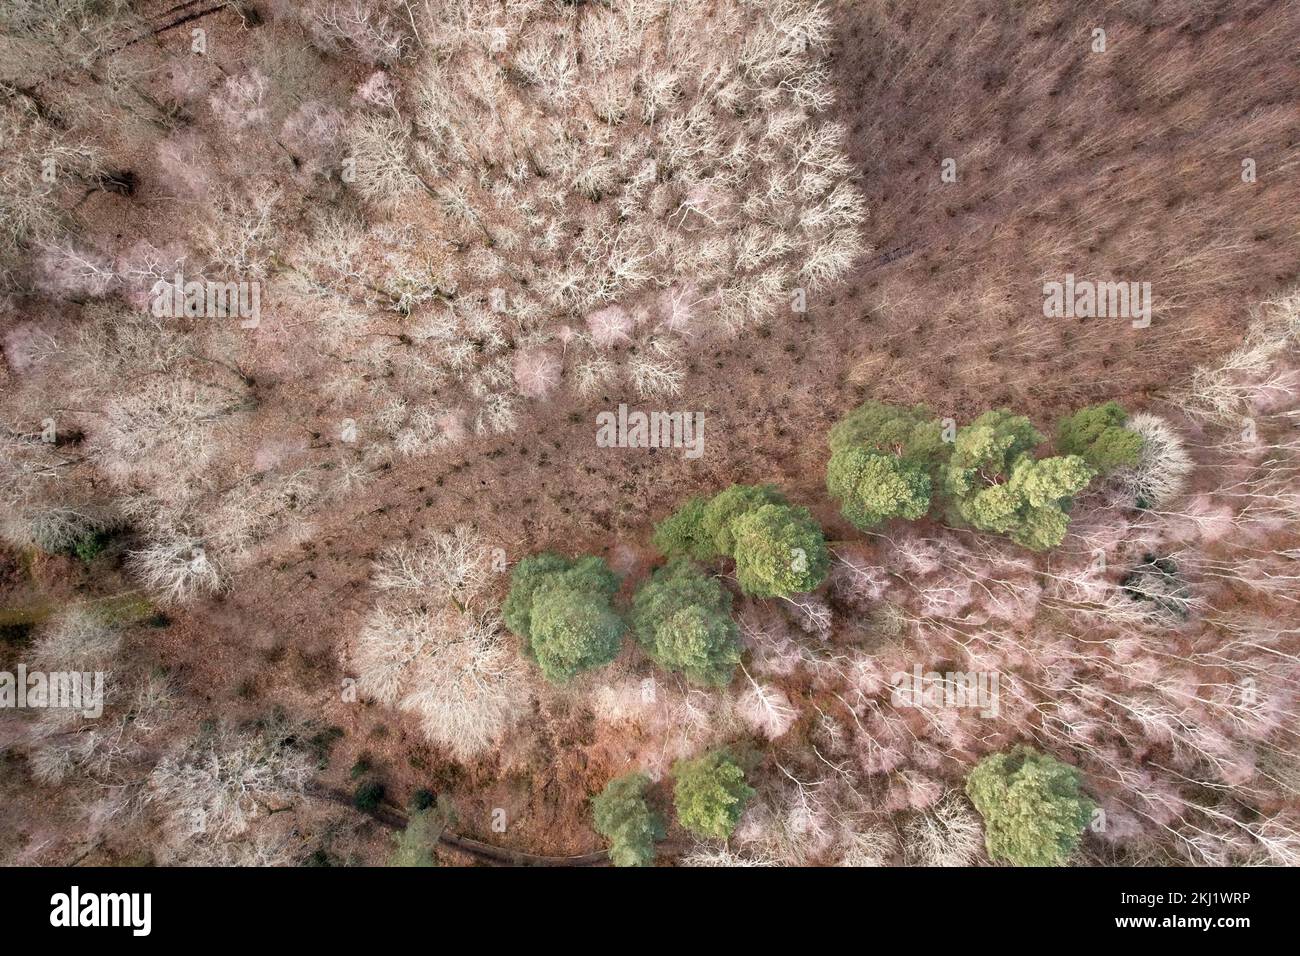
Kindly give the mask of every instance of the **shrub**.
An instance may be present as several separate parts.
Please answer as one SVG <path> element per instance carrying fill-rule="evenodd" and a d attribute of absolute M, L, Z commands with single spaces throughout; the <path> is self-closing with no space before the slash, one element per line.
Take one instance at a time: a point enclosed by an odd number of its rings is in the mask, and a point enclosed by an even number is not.
<path fill-rule="evenodd" d="M 744 772 L 725 751 L 719 749 L 692 760 L 680 760 L 674 766 L 674 802 L 679 822 L 694 834 L 704 838 L 727 839 L 734 830 L 747 802 L 756 792 L 746 784 Z"/>
<path fill-rule="evenodd" d="M 1143 436 L 1125 427 L 1128 417 L 1127 411 L 1115 401 L 1105 403 L 1084 408 L 1062 419 L 1058 424 L 1057 439 L 1057 450 L 1066 455 L 1076 455 L 1084 459 L 1091 468 L 1103 476 L 1123 467 L 1134 467 L 1138 464 L 1143 444 Z"/>
<path fill-rule="evenodd" d="M 629 621 L 636 639 L 654 661 L 664 669 L 683 672 L 691 683 L 723 687 L 729 683 L 740 657 L 737 626 L 731 617 L 731 596 L 716 579 L 688 560 L 677 559 L 655 572 L 653 579 L 642 586 L 635 596 Z"/>
<path fill-rule="evenodd" d="M 385 793 L 384 784 L 374 781 L 368 781 L 358 785 L 354 792 L 354 804 L 357 809 L 366 812 L 371 812 L 378 808 L 382 801 Z"/>
<path fill-rule="evenodd" d="M 445 819 L 437 808 L 418 808 L 411 813 L 406 828 L 394 837 L 395 848 L 388 865 L 395 867 L 431 867 L 439 865 L 433 851 L 446 825 Z"/>
<path fill-rule="evenodd" d="M 942 489 L 949 501 L 951 519 L 981 530 L 1007 534 L 1019 544 L 1037 551 L 1053 547 L 1063 540 L 1068 524 L 1067 512 L 1073 497 L 1090 482 L 1093 472 L 1081 457 L 1073 455 L 1036 459 L 1031 452 L 1043 439 L 1026 418 L 1001 409 L 984 413 L 970 425 L 958 430 L 949 462 L 942 469 Z"/>
<path fill-rule="evenodd" d="M 829 557 L 820 527 L 805 508 L 789 505 L 783 495 L 771 486 L 733 485 L 709 499 L 693 498 L 656 528 L 654 544 L 671 557 L 683 556 L 705 561 L 723 554 L 735 559 L 738 584 L 746 594 L 764 597 L 810 591 L 819 585 L 829 571 Z"/>
<path fill-rule="evenodd" d="M 610 602 L 618 587 L 618 580 L 601 558 L 590 556 L 571 561 L 555 554 L 546 553 L 523 559 L 515 569 L 510 593 L 503 607 L 507 627 L 522 639 L 525 653 L 537 662 L 545 677 L 554 682 L 563 682 L 583 671 L 606 664 L 618 654 L 626 626 Z"/>
<path fill-rule="evenodd" d="M 645 791 L 651 781 L 642 773 L 630 773 L 610 781 L 601 793 L 591 800 L 595 830 L 611 842 L 610 857 L 616 866 L 647 866 L 653 862 L 655 841 L 667 836 L 662 816 L 652 810 L 645 798 Z"/>
<path fill-rule="evenodd" d="M 980 761 L 967 777 L 966 793 L 984 820 L 986 845 L 990 858 L 1022 866 L 1061 865 L 1078 845 L 1081 833 L 1090 820 L 1095 804 L 1079 788 L 1080 776 L 1077 770 L 1029 747 L 1021 745 L 1007 752 L 989 755 Z"/>

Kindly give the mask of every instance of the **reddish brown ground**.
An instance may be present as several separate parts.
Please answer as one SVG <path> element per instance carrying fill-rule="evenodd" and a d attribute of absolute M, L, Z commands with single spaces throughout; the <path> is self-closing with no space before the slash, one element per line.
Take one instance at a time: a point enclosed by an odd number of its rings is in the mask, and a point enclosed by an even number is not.
<path fill-rule="evenodd" d="M 609 774 L 586 758 L 602 751 L 583 712 L 539 714 L 529 728 L 545 742 L 528 765 L 501 776 L 494 765 L 458 768 L 426 744 L 415 725 L 390 710 L 341 703 L 339 655 L 367 612 L 370 561 L 380 549 L 432 529 L 473 522 L 512 559 L 545 548 L 610 555 L 625 571 L 645 571 L 651 526 L 686 496 L 741 482 L 774 482 L 815 511 L 835 538 L 849 534 L 823 489 L 826 430 L 863 397 L 928 404 L 963 421 L 991 406 L 1009 406 L 1047 426 L 1063 409 L 1113 397 L 1137 409 L 1199 362 L 1234 345 L 1253 303 L 1288 284 L 1300 255 L 1296 128 L 1298 6 L 1278 3 L 1167 3 L 1096 16 L 1083 3 L 1032 5 L 1037 14 L 1001 3 L 840 3 L 832 68 L 852 153 L 871 211 L 867 237 L 874 249 L 839 289 L 754 335 L 700 345 L 683 393 L 670 406 L 706 415 L 706 453 L 694 462 L 675 452 L 596 448 L 594 415 L 626 398 L 612 393 L 584 406 L 567 397 L 533 408 L 520 430 L 504 439 L 470 441 L 445 458 L 398 466 L 325 518 L 310 547 L 239 576 L 229 597 L 189 609 L 156 634 L 158 659 L 213 713 L 234 719 L 276 707 L 346 731 L 325 779 L 341 788 L 357 755 L 370 753 L 398 801 L 423 785 L 455 796 L 464 833 L 545 853 L 583 852 L 599 845 L 587 822 L 586 798 Z M 1157 310 L 1151 329 L 1133 330 L 1122 320 L 1044 320 L 1040 283 L 1072 271 L 1082 277 L 1152 282 Z M 258 385 L 274 398 L 276 355 L 268 349 Z M 488 812 L 504 806 L 512 823 L 506 835 L 491 833 Z M 1109 52 L 1089 53 L 1090 29 L 1106 27 Z M 940 161 L 957 158 L 959 183 L 940 183 Z M 1241 182 L 1240 160 L 1257 160 L 1259 182 Z"/>

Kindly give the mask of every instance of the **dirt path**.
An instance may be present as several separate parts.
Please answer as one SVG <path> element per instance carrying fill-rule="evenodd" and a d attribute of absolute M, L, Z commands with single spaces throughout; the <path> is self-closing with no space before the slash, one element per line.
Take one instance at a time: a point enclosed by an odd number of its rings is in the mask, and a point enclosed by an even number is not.
<path fill-rule="evenodd" d="M 600 851 L 574 856 L 550 856 L 533 854 L 509 848 L 500 847 L 444 830 L 440 836 L 438 843 L 493 865 L 569 867 L 607 866 L 610 862 L 607 852 Z M 392 803 L 384 803 L 368 815 L 377 822 L 393 831 L 401 831 L 407 826 L 408 814 Z M 355 809 L 352 796 L 341 790 L 325 789 L 314 794 L 332 802 Z"/>

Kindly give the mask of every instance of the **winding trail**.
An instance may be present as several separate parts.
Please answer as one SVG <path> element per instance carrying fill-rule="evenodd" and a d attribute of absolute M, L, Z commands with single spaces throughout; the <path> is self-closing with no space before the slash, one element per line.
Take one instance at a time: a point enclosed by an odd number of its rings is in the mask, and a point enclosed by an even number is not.
<path fill-rule="evenodd" d="M 611 865 L 608 855 L 604 850 L 574 856 L 555 856 L 539 855 L 497 846 L 457 834 L 445 828 L 438 839 L 440 844 L 494 865 L 521 866 L 578 867 Z M 408 814 L 392 803 L 385 802 L 367 815 L 383 826 L 396 831 L 406 829 Z M 310 794 L 355 809 L 352 796 L 345 791 L 333 788 L 322 788 Z"/>

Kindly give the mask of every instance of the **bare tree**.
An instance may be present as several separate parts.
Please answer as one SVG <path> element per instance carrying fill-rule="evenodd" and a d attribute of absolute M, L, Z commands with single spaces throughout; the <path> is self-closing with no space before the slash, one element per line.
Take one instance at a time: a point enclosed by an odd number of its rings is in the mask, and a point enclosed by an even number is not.
<path fill-rule="evenodd" d="M 901 828 L 905 860 L 911 865 L 948 867 L 971 865 L 982 851 L 982 832 L 977 816 L 962 797 L 955 793 L 949 793 L 931 808 L 912 815 Z"/>
<path fill-rule="evenodd" d="M 142 549 L 131 552 L 130 561 L 145 588 L 165 604 L 184 605 L 202 597 L 218 593 L 227 587 L 226 573 L 201 540 L 181 531 L 176 531 L 148 542 Z"/>
<path fill-rule="evenodd" d="M 255 819 L 271 811 L 275 803 L 291 800 L 301 794 L 313 771 L 307 757 L 283 741 L 264 734 L 245 735 L 223 730 L 210 739 L 198 739 L 181 751 L 162 758 L 150 775 L 145 801 L 163 805 L 168 826 L 177 834 L 205 836 L 217 840 L 228 840 L 243 834 Z"/>
<path fill-rule="evenodd" d="M 510 648 L 495 609 L 484 606 L 484 596 L 497 565 L 497 557 L 469 528 L 459 527 L 448 533 L 437 534 L 416 548 L 401 546 L 383 555 L 376 564 L 374 583 L 382 595 L 357 639 L 351 658 L 362 694 L 381 703 L 417 714 L 428 737 L 452 752 L 458 760 L 472 760 L 494 745 L 523 713 L 528 703 L 527 684 L 517 654 Z"/>

